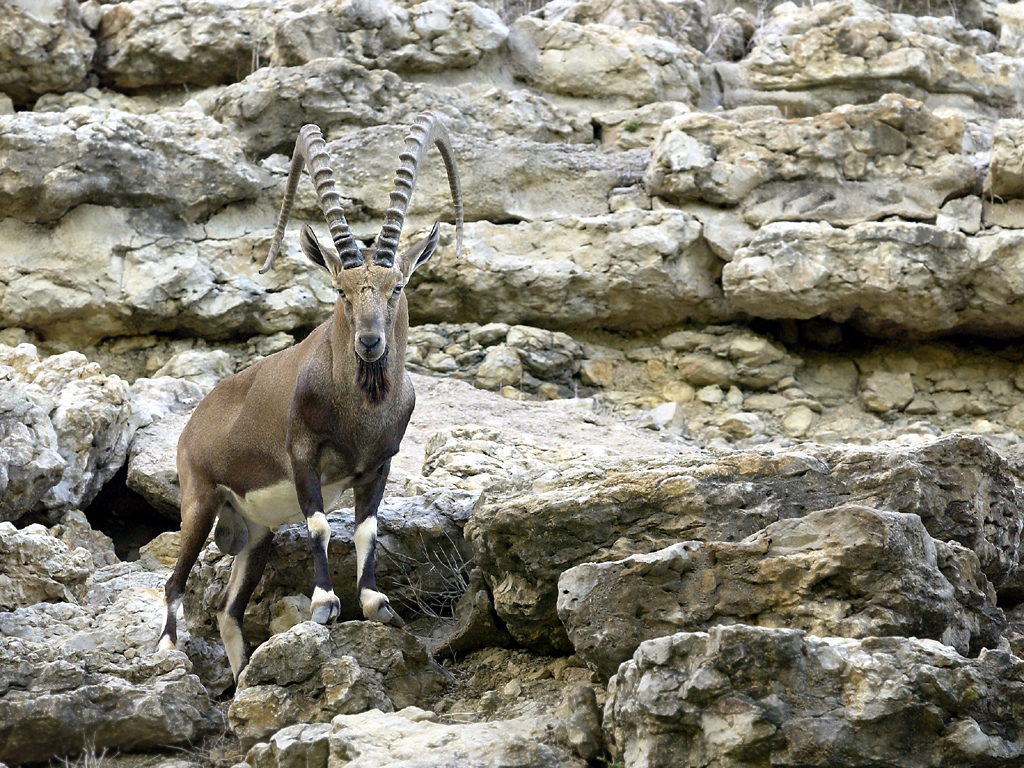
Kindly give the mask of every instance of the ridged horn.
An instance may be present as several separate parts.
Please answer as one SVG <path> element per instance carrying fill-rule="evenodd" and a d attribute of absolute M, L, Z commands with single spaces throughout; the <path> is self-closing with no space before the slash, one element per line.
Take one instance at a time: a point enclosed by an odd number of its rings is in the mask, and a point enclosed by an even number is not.
<path fill-rule="evenodd" d="M 449 135 L 441 119 L 435 113 L 423 112 L 418 116 L 406 139 L 405 148 L 400 156 L 401 162 L 394 179 L 394 187 L 377 242 L 374 263 L 380 266 L 392 267 L 409 204 L 420 166 L 431 144 L 436 145 L 445 164 L 450 190 L 455 208 L 457 233 L 456 258 L 461 254 L 463 235 L 463 208 L 461 186 Z"/>
<path fill-rule="evenodd" d="M 284 198 L 277 226 L 266 262 L 259 271 L 262 275 L 271 269 L 277 257 L 285 232 L 285 228 L 290 216 L 295 194 L 303 165 L 305 165 L 317 191 L 318 199 L 340 259 L 333 254 L 325 252 L 325 256 L 345 269 L 361 266 L 363 260 L 360 250 L 344 216 L 340 197 L 336 190 L 325 141 L 318 126 L 309 123 L 300 130 L 293 154 Z"/>

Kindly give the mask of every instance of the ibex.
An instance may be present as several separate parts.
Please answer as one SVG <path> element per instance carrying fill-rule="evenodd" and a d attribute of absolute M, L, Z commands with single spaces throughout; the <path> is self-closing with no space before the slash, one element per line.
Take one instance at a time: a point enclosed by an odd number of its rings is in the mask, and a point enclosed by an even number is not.
<path fill-rule="evenodd" d="M 373 571 L 377 524 L 376 515 L 391 467 L 415 405 L 414 389 L 404 367 L 408 327 L 408 303 L 403 289 L 416 268 L 431 257 L 439 241 L 439 226 L 397 258 L 396 251 L 419 167 L 431 144 L 436 144 L 444 161 L 456 215 L 456 258 L 461 251 L 463 226 L 461 189 L 450 140 L 442 122 L 432 113 L 422 113 L 408 135 L 376 246 L 360 248 L 349 228 L 335 186 L 326 145 L 317 125 L 304 125 L 297 140 L 278 223 L 262 273 L 272 268 L 280 248 L 303 165 L 307 167 L 337 251 L 321 246 L 308 224 L 301 229 L 300 246 L 307 258 L 330 273 L 337 296 L 332 316 L 299 344 L 268 357 L 218 383 L 196 409 L 179 438 L 177 453 L 182 518 L 180 554 L 165 587 L 166 612 L 158 648 L 176 647 L 176 612 L 189 574 L 218 516 L 215 540 L 220 549 L 235 556 L 216 617 L 236 682 L 248 659 L 242 628 L 243 613 L 264 571 L 276 527 L 305 519 L 314 565 L 312 620 L 323 624 L 339 616 L 340 601 L 332 589 L 327 556 L 330 531 L 325 512 L 347 487 L 354 489 L 358 603 L 365 619 L 401 625 L 402 621 L 386 596 L 376 589 Z"/>

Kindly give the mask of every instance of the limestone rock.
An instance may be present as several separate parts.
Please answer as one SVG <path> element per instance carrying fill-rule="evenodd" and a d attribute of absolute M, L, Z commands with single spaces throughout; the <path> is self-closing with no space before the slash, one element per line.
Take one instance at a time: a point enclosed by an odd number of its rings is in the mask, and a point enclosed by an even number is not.
<path fill-rule="evenodd" d="M 68 510 L 84 508 L 123 464 L 139 420 L 126 382 L 115 376 L 105 376 L 98 366 L 74 351 L 40 360 L 35 347 L 27 343 L 14 348 L 0 345 L 0 505 L 0 520 L 17 521 L 27 515 L 55 524 Z"/>
<path fill-rule="evenodd" d="M 1018 199 L 1012 199 L 1005 204 L 987 200 L 983 202 L 982 219 L 985 227 L 989 228 L 1024 229 L 1024 200 Z"/>
<path fill-rule="evenodd" d="M 986 291 L 975 299 L 964 277 L 977 273 L 966 236 L 958 232 L 943 231 L 931 225 L 897 221 L 859 224 L 841 230 L 826 223 L 774 223 L 762 228 L 747 246 L 738 250 L 735 259 L 722 269 L 723 289 L 732 307 L 758 316 L 800 318 L 825 317 L 838 322 L 851 321 L 874 335 L 898 336 L 909 331 L 931 334 L 973 323 L 985 312 L 973 310 L 979 299 L 993 307 L 999 302 Z M 1000 259 L 988 258 L 993 279 Z M 1009 325 L 1016 319 L 1002 315 L 1001 323 Z M 991 326 L 1001 321 L 991 316 L 987 321 Z M 1015 290 L 1012 284 L 1003 288 L 1003 293 Z"/>
<path fill-rule="evenodd" d="M 688 0 L 563 0 L 556 2 L 548 3 L 530 15 L 549 21 L 562 21 L 582 25 L 601 25 L 614 27 L 625 30 L 636 29 L 664 38 L 685 42 L 699 50 L 705 50 L 708 46 L 713 21 L 709 18 L 709 9 L 705 4 Z"/>
<path fill-rule="evenodd" d="M 526 765 L 542 768 L 583 768 L 588 763 L 581 759 L 565 743 L 552 743 L 549 731 L 553 723 L 550 717 L 523 717 L 494 722 L 455 724 L 438 724 L 436 715 L 416 707 L 408 707 L 398 712 L 387 713 L 376 710 L 335 717 L 330 726 L 298 725 L 281 730 L 267 742 L 254 746 L 247 755 L 247 763 L 255 768 L 284 768 L 288 766 L 307 766 L 311 768 L 327 768 L 329 763 L 361 768 L 411 762 L 426 768 L 441 768 L 451 765 L 455 754 L 461 762 L 483 768 L 513 768 Z"/>
<path fill-rule="evenodd" d="M 67 215 L 53 228 L 27 224 L 12 218 L 0 219 L 0 309 L 6 324 L 17 325 L 72 344 L 87 344 L 101 338 L 157 332 L 179 335 L 200 335 L 212 339 L 313 327 L 324 320 L 333 306 L 334 294 L 326 277 L 299 255 L 297 244 L 287 239 L 273 273 L 259 277 L 257 261 L 265 260 L 275 213 L 230 209 L 203 225 L 184 225 L 169 215 L 84 204 Z M 35 268 L 27 275 L 21 267 L 30 258 Z"/>
<path fill-rule="evenodd" d="M 486 503 L 486 498 L 501 498 L 531 489 L 539 492 L 558 487 L 562 484 L 562 469 L 578 481 L 597 479 L 607 467 L 614 464 L 616 460 L 606 446 L 584 444 L 562 449 L 543 449 L 531 438 L 512 439 L 499 429 L 476 424 L 467 424 L 436 431 L 426 440 L 422 479 L 409 481 L 412 488 L 421 484 L 433 488 L 454 488 L 470 491 L 484 491 L 486 495 L 480 503 Z"/>
<path fill-rule="evenodd" d="M 92 528 L 84 513 L 78 510 L 71 510 L 62 517 L 59 523 L 50 529 L 50 533 L 65 544 L 71 552 L 80 548 L 90 553 L 94 568 L 101 568 L 118 562 L 113 542 L 110 537 L 102 532 Z"/>
<path fill-rule="evenodd" d="M 81 21 L 78 3 L 71 0 L 58 0 L 47 4 L 28 0 L 13 0 L 0 5 L 0 91 L 20 105 L 31 104 L 40 94 L 73 90 L 84 84 L 97 45 Z"/>
<path fill-rule="evenodd" d="M 1011 608 L 1007 609 L 1005 613 L 1007 624 L 1004 634 L 1009 648 L 1013 654 L 1019 657 L 1024 653 L 1024 605 L 1018 605 Z"/>
<path fill-rule="evenodd" d="M 994 125 L 992 133 L 992 150 L 988 176 L 985 183 L 985 194 L 989 196 L 993 195 L 1003 199 L 1024 197 L 1024 152 L 1021 148 L 1024 141 L 1024 120 L 1000 120 Z"/>
<path fill-rule="evenodd" d="M 691 113 L 694 109 L 681 102 L 658 102 L 633 109 L 616 110 L 594 114 L 594 122 L 601 127 L 600 133 L 602 145 L 622 150 L 642 148 L 652 148 L 657 144 L 663 124 L 678 116 Z"/>
<path fill-rule="evenodd" d="M 593 217 L 568 216 L 550 221 L 534 221 L 502 226 L 484 222 L 467 225 L 463 256 L 457 261 L 450 249 L 445 249 L 417 270 L 415 290 L 409 292 L 411 316 L 418 322 L 497 321 L 564 330 L 577 328 L 652 329 L 685 322 L 720 318 L 727 313 L 717 281 L 720 263 L 701 238 L 701 225 L 695 218 L 679 211 L 626 210 Z M 442 238 L 450 243 L 450 228 L 442 226 Z"/>
<path fill-rule="evenodd" d="M 117 207 L 164 208 L 171 214 L 193 220 L 204 217 L 233 201 L 256 198 L 261 189 L 261 173 L 244 158 L 239 146 L 224 127 L 198 110 L 186 109 L 173 113 L 141 115 L 85 107 L 52 113 L 19 113 L 0 117 L 0 168 L 4 180 L 0 187 L 0 207 L 6 215 L 28 222 L 52 223 L 77 206 L 88 203 Z"/>
<path fill-rule="evenodd" d="M 329 738 L 333 727 L 328 723 L 304 723 L 285 727 L 278 731 L 266 742 L 258 743 L 250 749 L 246 757 L 246 763 L 254 768 L 283 768 L 300 765 L 304 768 L 326 768 L 328 764 L 329 748 Z"/>
<path fill-rule="evenodd" d="M 523 367 L 519 356 L 506 345 L 496 345 L 488 349 L 476 375 L 476 384 L 481 388 L 491 390 L 499 390 L 506 386 L 519 386 L 523 377 Z"/>
<path fill-rule="evenodd" d="M 775 221 L 813 221 L 845 226 L 896 215 L 908 219 L 933 219 L 947 199 L 965 195 L 975 187 L 977 174 L 962 149 L 964 126 L 959 119 L 932 114 L 922 103 L 892 94 L 867 107 L 844 106 L 814 117 L 785 119 L 780 116 L 752 120 L 695 112 L 665 122 L 645 177 L 649 192 L 677 203 L 698 199 L 720 206 L 738 206 L 746 223 L 758 228 Z"/>
<path fill-rule="evenodd" d="M 71 343 L 143 333 L 199 334 L 209 338 L 282 331 L 319 324 L 329 313 L 334 296 L 327 279 L 300 255 L 296 240 L 289 231 L 275 272 L 256 276 L 256 263 L 264 258 L 275 214 L 265 207 L 232 206 L 203 225 L 184 225 L 172 217 L 120 208 L 81 205 L 54 227 L 27 224 L 10 217 L 0 221 L 0 310 L 7 323 Z M 683 212 L 626 210 L 614 214 L 502 225 L 483 222 L 468 224 L 464 258 L 456 261 L 451 251 L 452 229 L 443 226 L 444 249 L 418 271 L 415 290 L 409 292 L 413 323 L 498 320 L 562 329 L 585 327 L 648 329 L 685 321 L 719 319 L 729 315 L 718 284 L 721 265 L 702 238 L 700 221 Z M 597 198 L 589 189 L 594 208 L 607 207 L 607 190 Z M 29 275 L 20 266 L 30 257 L 36 266 Z M 406 226 L 410 239 L 419 235 L 412 222 Z M 585 176 L 577 181 L 582 190 L 592 179 Z M 359 205 L 353 207 L 350 220 L 361 216 Z M 443 205 L 429 213 L 432 221 Z"/>
<path fill-rule="evenodd" d="M 157 378 L 169 377 L 197 384 L 203 391 L 209 391 L 222 379 L 234 373 L 234 362 L 231 355 L 225 350 L 186 350 L 177 353 L 153 374 Z"/>
<path fill-rule="evenodd" d="M 264 0 L 133 0 L 104 5 L 98 40 L 97 60 L 99 73 L 104 82 L 119 89 L 135 89 L 151 86 L 168 86 L 182 83 L 201 86 L 236 81 L 258 64 L 256 59 L 261 41 L 265 51 L 272 32 L 272 3 Z"/>
<path fill-rule="evenodd" d="M 164 534 L 141 548 L 140 560 L 136 562 L 118 562 L 99 568 L 90 574 L 77 595 L 79 603 L 86 612 L 100 611 L 96 619 L 83 625 L 95 642 L 109 646 L 112 641 L 103 638 L 104 633 L 113 633 L 128 644 L 124 654 L 132 659 L 150 655 L 156 647 L 164 613 L 163 599 L 165 584 L 176 559 L 178 532 Z M 184 653 L 191 665 L 189 669 L 211 696 L 218 696 L 234 684 L 228 658 L 221 642 L 191 635 L 181 623 L 179 613 L 178 634 L 178 651 Z M 132 595 L 126 609 L 122 604 L 122 596 Z M 112 611 L 115 604 L 125 608 L 121 615 Z M 127 630 L 122 626 L 126 621 L 131 625 Z"/>
<path fill-rule="evenodd" d="M 465 197 L 465 220 L 527 221 L 594 216 L 609 213 L 608 197 L 612 189 L 639 181 L 650 156 L 646 150 L 604 153 L 594 145 L 557 144 L 512 138 L 485 139 L 459 134 L 451 136 Z M 408 127 L 400 125 L 361 128 L 327 142 L 338 191 L 345 202 L 345 215 L 358 234 L 357 222 L 367 222 L 373 235 L 379 230 Z M 420 227 L 428 228 L 440 217 L 450 220 L 451 196 L 442 161 L 435 152 L 422 164 L 408 211 L 405 230 L 410 236 Z M 322 220 L 315 194 L 309 185 L 301 185 L 295 203 L 295 215 Z M 283 194 L 287 172 L 287 160 L 282 158 L 272 199 L 276 207 Z"/>
<path fill-rule="evenodd" d="M 885 413 L 894 409 L 901 410 L 907 406 L 914 398 L 914 386 L 910 373 L 896 374 L 883 371 L 875 371 L 865 379 L 862 395 L 862 399 L 866 408 L 872 412 Z"/>
<path fill-rule="evenodd" d="M 558 613 L 578 654 L 605 677 L 611 677 L 642 641 L 680 632 L 706 631 L 710 626 L 734 624 L 801 629 L 818 636 L 841 637 L 901 636 L 936 639 L 964 653 L 998 645 L 1000 625 L 988 623 L 998 610 L 992 601 L 981 613 L 961 603 L 940 568 L 934 543 L 917 516 L 853 506 L 815 512 L 802 518 L 780 521 L 737 543 L 715 542 L 684 542 L 653 553 L 600 564 L 586 563 L 565 571 L 558 580 Z"/>
<path fill-rule="evenodd" d="M 323 2 L 284 7 L 262 0 L 144 0 L 104 6 L 99 32 L 98 67 L 101 79 L 117 88 L 128 89 L 179 84 L 205 85 L 236 82 L 269 63 L 275 68 L 300 65 L 326 57 L 342 57 L 361 66 L 404 72 L 436 72 L 469 67 L 502 45 L 509 31 L 494 12 L 470 2 L 450 1 L 397 4 L 386 2 Z"/>
<path fill-rule="evenodd" d="M 981 198 L 976 196 L 970 196 L 951 200 L 944 204 L 936 218 L 936 227 L 950 231 L 961 231 L 969 235 L 976 235 L 982 227 L 982 218 L 983 204 Z"/>
<path fill-rule="evenodd" d="M 593 139 L 593 130 L 586 113 L 557 107 L 541 96 L 525 90 L 507 90 L 484 85 L 453 87 L 423 85 L 402 80 L 397 74 L 384 70 L 368 70 L 343 58 L 319 58 L 299 66 L 261 68 L 238 83 L 196 98 L 204 102 L 208 113 L 226 125 L 247 151 L 261 157 L 276 151 L 290 156 L 301 125 L 315 122 L 329 139 L 359 127 L 412 124 L 417 114 L 428 109 L 441 115 L 450 133 L 471 135 L 490 140 L 511 137 L 533 141 L 587 143 Z"/>
<path fill-rule="evenodd" d="M 743 330 L 735 330 L 725 326 L 712 326 L 699 331 L 683 330 L 670 333 L 660 339 L 659 346 L 677 353 L 673 365 L 679 378 L 695 387 L 715 386 L 726 389 L 735 386 L 752 389 L 764 389 L 794 375 L 803 362 L 765 337 Z"/>
<path fill-rule="evenodd" d="M 501 46 L 510 32 L 494 10 L 463 0 L 438 0 L 427 2 L 393 3 L 379 1 L 375 2 L 327 2 L 276 13 L 271 63 L 279 67 L 304 64 L 318 58 L 342 55 L 363 66 L 412 73 L 447 72 L 470 67 Z"/>
<path fill-rule="evenodd" d="M 999 24 L 999 51 L 1008 56 L 1020 56 L 1024 51 L 1024 9 L 1015 3 L 1004 2 L 997 5 L 997 9 Z"/>
<path fill-rule="evenodd" d="M 508 43 L 514 73 L 531 85 L 546 92 L 596 99 L 610 99 L 620 104 L 637 106 L 658 101 L 682 101 L 692 104 L 697 102 L 700 91 L 697 50 L 667 38 L 655 36 L 643 28 L 620 29 L 599 24 L 579 24 L 567 21 L 547 20 L 531 15 L 519 17 L 511 27 Z"/>
<path fill-rule="evenodd" d="M 246 749 L 274 734 L 282 728 L 299 723 L 330 722 L 335 716 L 356 714 L 371 708 L 387 711 L 429 702 L 445 685 L 445 673 L 430 657 L 421 641 L 403 630 L 369 621 L 351 621 L 327 627 L 310 622 L 300 624 L 273 638 L 256 650 L 239 679 L 239 687 L 228 713 L 232 728 Z"/>
<path fill-rule="evenodd" d="M 74 602 L 73 590 L 79 590 L 93 567 L 92 556 L 87 550 L 79 548 L 73 549 L 47 532 L 41 525 L 31 525 L 19 531 L 11 522 L 0 522 L 0 611 L 9 611 L 43 602 Z"/>
<path fill-rule="evenodd" d="M 131 388 L 133 401 L 140 410 L 142 422 L 133 439 L 128 458 L 127 486 L 142 496 L 161 513 L 173 519 L 180 519 L 180 489 L 178 483 L 176 463 L 177 443 L 181 433 L 191 414 L 207 391 L 195 383 L 171 377 L 160 377 L 153 379 L 136 379 Z"/>
<path fill-rule="evenodd" d="M 769 454 L 753 451 L 718 457 L 698 453 L 673 459 L 601 459 L 589 456 L 577 462 L 562 460 L 557 470 L 545 472 L 544 462 L 534 458 L 535 468 L 522 464 L 513 494 L 494 483 L 466 526 L 466 537 L 472 542 L 475 564 L 483 570 L 492 591 L 496 611 L 517 641 L 543 653 L 573 651 L 556 611 L 558 576 L 583 562 L 606 562 L 655 551 L 684 540 L 737 542 L 782 519 L 797 517 L 852 501 L 886 511 L 918 514 L 932 539 L 961 543 L 977 555 L 983 573 L 1007 600 L 1020 593 L 1017 547 L 1023 522 L 1019 499 L 1023 492 L 1007 463 L 979 438 L 952 436 L 909 448 L 890 443 L 870 447 L 806 445 Z M 471 474 L 469 456 L 446 471 Z"/>
<path fill-rule="evenodd" d="M 1016 83 L 1020 75 L 1020 61 L 996 52 L 996 37 L 985 31 L 966 28 L 952 17 L 918 17 L 888 12 L 863 0 L 836 0 L 805 8 L 787 2 L 777 6 L 758 34 L 758 43 L 747 57 L 738 63 L 720 62 L 714 65 L 721 92 L 722 105 L 728 108 L 752 104 L 773 104 L 798 117 L 825 112 L 838 105 L 869 103 L 892 91 L 920 100 L 991 114 L 1019 109 L 1020 97 Z"/>
<path fill-rule="evenodd" d="M 378 539 L 375 574 L 378 588 L 387 595 L 400 613 L 415 614 L 420 601 L 443 614 L 462 594 L 452 592 L 452 584 L 458 576 L 450 571 L 464 568 L 470 559 L 470 547 L 462 538 L 462 528 L 480 496 L 474 492 L 435 489 L 427 495 L 383 500 L 378 512 Z M 305 524 L 283 526 L 277 533 L 266 571 L 247 608 L 244 625 L 246 639 L 257 643 L 269 637 L 273 603 L 288 595 L 310 595 L 313 588 L 313 564 Z M 209 542 L 192 574 L 183 603 L 188 630 L 196 635 L 219 638 L 216 617 L 217 606 L 228 579 L 232 558 L 221 555 L 215 544 Z M 356 562 L 353 539 L 354 519 L 350 509 L 328 514 L 332 534 L 328 558 L 333 586 L 341 601 L 341 620 L 362 619 L 362 615 L 355 598 Z"/>
<path fill-rule="evenodd" d="M 152 652 L 159 628 L 152 625 L 161 610 L 162 594 L 154 589 L 139 586 L 123 589 L 104 606 L 42 603 L 0 614 L 0 759 L 16 764 L 43 761 L 93 748 L 141 749 L 157 745 L 187 742 L 223 729 L 225 724 L 184 654 L 176 651 Z"/>
<path fill-rule="evenodd" d="M 702 766 L 712 761 L 749 763 L 753 754 L 758 764 L 835 766 L 904 763 L 910 754 L 918 766 L 980 765 L 1019 759 L 1022 734 L 1015 713 L 1021 704 L 1024 662 L 1004 651 L 984 651 L 979 659 L 968 659 L 936 641 L 898 638 L 843 639 L 814 637 L 795 630 L 737 626 L 712 628 L 708 633 L 682 633 L 644 643 L 616 676 L 605 708 L 604 727 L 616 756 L 628 766 Z"/>

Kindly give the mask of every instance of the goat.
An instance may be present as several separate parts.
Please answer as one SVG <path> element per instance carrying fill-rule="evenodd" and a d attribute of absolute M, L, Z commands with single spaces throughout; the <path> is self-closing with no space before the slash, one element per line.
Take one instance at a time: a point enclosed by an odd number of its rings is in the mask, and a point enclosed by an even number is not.
<path fill-rule="evenodd" d="M 157 648 L 176 647 L 176 612 L 189 574 L 217 518 L 215 541 L 222 551 L 236 556 L 216 616 L 236 683 L 249 658 L 241 630 L 244 611 L 265 569 L 275 529 L 284 523 L 305 521 L 314 564 L 312 619 L 322 625 L 339 616 L 341 602 L 332 589 L 327 554 L 330 532 L 325 512 L 347 487 L 354 489 L 358 603 L 364 618 L 401 626 L 403 622 L 373 580 L 378 510 L 394 455 L 398 451 L 415 404 L 413 385 L 404 368 L 409 317 L 404 288 L 415 269 L 429 259 L 439 243 L 439 224 L 396 259 L 397 246 L 419 168 L 431 144 L 436 144 L 444 161 L 456 215 L 456 259 L 461 251 L 463 228 L 461 187 L 448 132 L 436 114 L 419 114 L 407 138 L 379 237 L 369 249 L 358 245 L 348 226 L 335 185 L 325 142 L 317 125 L 304 125 L 297 140 L 278 223 L 261 275 L 273 267 L 283 238 L 303 165 L 307 167 L 337 251 L 322 247 L 308 224 L 300 232 L 300 247 L 309 260 L 328 271 L 338 295 L 331 317 L 301 342 L 219 382 L 197 407 L 179 438 L 177 453 L 182 522 L 179 558 L 165 586 L 165 618 Z"/>

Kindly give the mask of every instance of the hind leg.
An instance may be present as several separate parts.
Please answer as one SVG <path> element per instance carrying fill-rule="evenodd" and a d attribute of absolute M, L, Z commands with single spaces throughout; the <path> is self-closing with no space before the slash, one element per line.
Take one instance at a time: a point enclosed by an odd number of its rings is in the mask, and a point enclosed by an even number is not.
<path fill-rule="evenodd" d="M 273 536 L 272 530 L 264 526 L 245 520 L 248 531 L 248 540 L 244 548 L 234 558 L 227 587 L 219 604 L 217 615 L 220 632 L 236 684 L 240 674 L 248 662 L 248 655 L 242 632 L 242 625 L 245 609 L 262 576 L 270 553 Z"/>
<path fill-rule="evenodd" d="M 182 520 L 179 555 L 174 568 L 165 586 L 165 618 L 158 642 L 158 650 L 175 649 L 177 644 L 176 614 L 190 572 L 204 545 L 223 502 L 221 495 L 213 486 L 200 483 L 186 470 L 180 472 L 182 492 Z"/>

